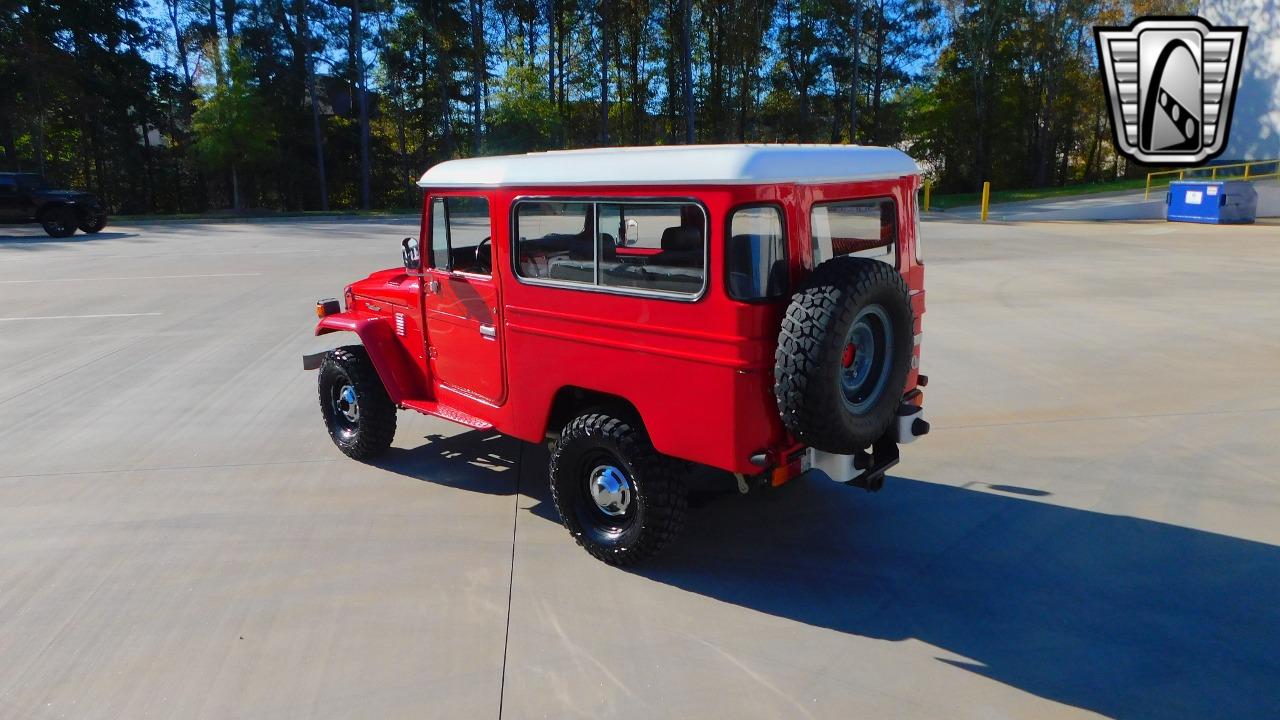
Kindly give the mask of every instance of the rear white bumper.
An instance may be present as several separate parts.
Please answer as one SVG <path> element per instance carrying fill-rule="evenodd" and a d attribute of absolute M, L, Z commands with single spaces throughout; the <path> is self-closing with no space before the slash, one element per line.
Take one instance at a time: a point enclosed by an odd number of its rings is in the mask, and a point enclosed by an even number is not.
<path fill-rule="evenodd" d="M 906 404 L 899 408 L 895 421 L 881 439 L 874 444 L 870 452 L 846 455 L 826 452 L 807 447 L 803 470 L 817 470 L 834 481 L 875 490 L 882 485 L 885 471 L 897 463 L 899 458 L 898 445 L 908 443 L 929 432 L 930 425 L 923 417 L 922 407 Z"/>
<path fill-rule="evenodd" d="M 890 431 L 896 443 L 905 444 L 912 442 L 917 438 L 928 433 L 931 425 L 923 418 L 923 410 L 920 406 L 904 404 L 898 409 L 895 422 Z"/>

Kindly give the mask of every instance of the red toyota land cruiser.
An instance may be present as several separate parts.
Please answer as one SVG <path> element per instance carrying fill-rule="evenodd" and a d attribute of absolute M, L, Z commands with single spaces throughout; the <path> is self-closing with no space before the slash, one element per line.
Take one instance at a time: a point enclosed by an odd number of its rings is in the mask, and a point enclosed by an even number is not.
<path fill-rule="evenodd" d="M 554 502 L 569 533 L 592 555 L 615 566 L 638 562 L 675 539 L 687 510 L 683 476 L 693 462 L 735 473 L 740 490 L 785 482 L 811 467 L 848 484 L 875 490 L 899 456 L 898 446 L 926 433 L 919 359 L 924 295 L 915 194 L 920 182 L 916 163 L 896 149 L 849 146 L 733 145 L 581 150 L 447 161 L 428 170 L 418 183 L 426 190 L 419 238 L 403 240 L 403 267 L 379 271 L 345 288 L 344 299 L 319 301 L 317 334 L 353 331 L 362 342 L 304 358 L 304 368 L 319 369 L 319 405 L 332 440 L 350 458 L 371 459 L 391 446 L 398 409 L 408 409 L 533 442 L 551 441 L 550 483 Z"/>

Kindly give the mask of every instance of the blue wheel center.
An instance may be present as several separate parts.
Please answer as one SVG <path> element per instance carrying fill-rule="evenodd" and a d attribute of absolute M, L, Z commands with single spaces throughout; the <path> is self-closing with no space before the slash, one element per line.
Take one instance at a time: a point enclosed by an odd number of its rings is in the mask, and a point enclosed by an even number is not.
<path fill-rule="evenodd" d="M 866 412 L 880 398 L 889 375 L 889 365 L 893 352 L 893 336 L 887 312 L 880 305 L 869 305 L 859 312 L 850 328 L 841 360 L 840 389 L 847 407 L 854 413 Z"/>

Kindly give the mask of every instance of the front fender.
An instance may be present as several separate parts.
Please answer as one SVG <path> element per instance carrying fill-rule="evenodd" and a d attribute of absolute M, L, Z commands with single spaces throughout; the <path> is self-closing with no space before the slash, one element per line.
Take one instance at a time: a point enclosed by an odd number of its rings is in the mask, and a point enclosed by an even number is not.
<path fill-rule="evenodd" d="M 421 370 L 397 339 L 393 330 L 386 318 L 348 311 L 326 316 L 319 321 L 315 329 L 315 336 L 344 331 L 354 332 L 360 339 L 391 400 L 398 405 L 407 399 L 421 399 L 427 397 Z"/>

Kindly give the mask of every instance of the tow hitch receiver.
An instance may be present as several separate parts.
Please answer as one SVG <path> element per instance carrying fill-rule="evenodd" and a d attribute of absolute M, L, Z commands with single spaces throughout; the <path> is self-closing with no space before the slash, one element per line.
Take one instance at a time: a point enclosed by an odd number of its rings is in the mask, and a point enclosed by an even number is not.
<path fill-rule="evenodd" d="M 850 486 L 862 488 L 870 492 L 882 489 L 886 472 L 898 463 L 900 456 L 897 444 L 887 435 L 873 444 L 871 452 L 862 451 L 851 455 L 843 455 L 828 453 L 809 448 L 807 452 L 808 467 L 821 471 L 834 481 Z"/>
<path fill-rule="evenodd" d="M 864 453 L 860 454 L 865 463 L 864 472 L 849 480 L 844 484 L 865 489 L 870 492 L 878 491 L 883 487 L 886 471 L 899 463 L 900 455 L 897 443 L 887 438 L 883 438 L 874 444 L 870 454 Z M 855 461 L 855 467 L 859 466 Z"/>

